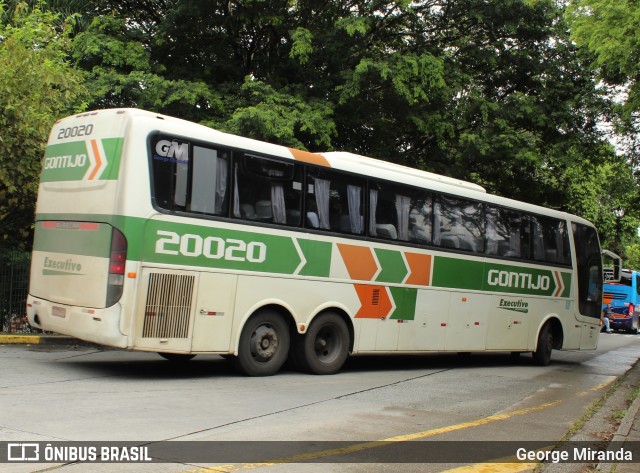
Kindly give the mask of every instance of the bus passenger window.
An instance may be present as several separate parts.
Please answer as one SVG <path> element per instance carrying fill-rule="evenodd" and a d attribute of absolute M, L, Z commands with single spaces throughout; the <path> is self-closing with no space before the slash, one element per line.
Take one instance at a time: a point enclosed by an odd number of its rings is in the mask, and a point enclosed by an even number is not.
<path fill-rule="evenodd" d="M 193 166 L 190 204 L 188 210 L 194 212 L 216 215 L 227 215 L 228 176 L 229 152 L 193 146 Z"/>
<path fill-rule="evenodd" d="M 420 243 L 427 244 L 431 243 L 432 235 L 432 200 L 431 195 L 427 194 L 422 196 L 415 196 L 411 202 L 411 208 L 409 214 L 409 241 L 416 243 Z"/>
<path fill-rule="evenodd" d="M 533 260 L 559 264 L 570 264 L 570 252 L 566 225 L 563 221 L 539 216 L 531 217 L 533 238 Z"/>
<path fill-rule="evenodd" d="M 461 199 L 439 196 L 434 209 L 435 215 L 434 220 L 437 224 L 434 229 L 434 243 L 445 248 L 449 248 L 473 252 L 484 252 L 484 216 L 482 210 L 482 204 Z"/>
<path fill-rule="evenodd" d="M 324 229 L 343 233 L 358 234 L 363 234 L 364 230 L 363 203 L 363 186 L 359 181 L 348 176 L 324 170 L 314 170 L 308 170 L 308 187 L 306 199 L 307 216 L 306 223 L 308 227 Z"/>
<path fill-rule="evenodd" d="M 421 243 L 429 243 L 431 239 L 431 196 L 423 191 L 417 191 L 410 187 L 403 187 L 382 182 L 370 182 L 369 205 L 370 212 L 369 233 L 373 237 Z"/>
<path fill-rule="evenodd" d="M 301 221 L 301 169 L 294 164 L 264 157 L 245 154 L 239 156 L 234 167 L 234 174 L 233 178 L 235 187 L 233 206 L 233 217 L 261 222 L 295 226 L 299 226 Z"/>
<path fill-rule="evenodd" d="M 525 244 L 523 246 L 522 218 L 520 213 L 504 209 L 492 207 L 488 207 L 486 214 L 486 254 L 508 258 L 519 258 L 523 257 L 523 248 L 527 252 Z"/>

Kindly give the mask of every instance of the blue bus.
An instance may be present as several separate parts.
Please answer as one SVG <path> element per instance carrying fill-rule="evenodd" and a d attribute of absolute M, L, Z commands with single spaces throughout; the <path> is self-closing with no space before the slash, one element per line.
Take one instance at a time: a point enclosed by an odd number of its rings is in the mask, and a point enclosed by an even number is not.
<path fill-rule="evenodd" d="M 603 301 L 606 306 L 611 329 L 616 330 L 622 330 L 637 334 L 640 332 L 639 322 L 640 308 L 640 272 L 634 270 L 622 269 L 619 282 L 609 282 L 606 280 L 603 288 L 604 296 Z"/>

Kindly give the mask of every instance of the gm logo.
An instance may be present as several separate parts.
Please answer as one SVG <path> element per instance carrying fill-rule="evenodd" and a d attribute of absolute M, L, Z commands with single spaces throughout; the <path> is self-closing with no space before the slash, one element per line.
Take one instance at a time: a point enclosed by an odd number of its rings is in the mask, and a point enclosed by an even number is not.
<path fill-rule="evenodd" d="M 7 461 L 39 461 L 39 443 L 7 443 Z"/>
<path fill-rule="evenodd" d="M 188 155 L 189 147 L 188 143 L 180 143 L 176 141 L 161 140 L 157 142 L 155 150 L 158 155 L 165 157 L 174 158 L 177 160 L 184 161 L 188 160 Z"/>

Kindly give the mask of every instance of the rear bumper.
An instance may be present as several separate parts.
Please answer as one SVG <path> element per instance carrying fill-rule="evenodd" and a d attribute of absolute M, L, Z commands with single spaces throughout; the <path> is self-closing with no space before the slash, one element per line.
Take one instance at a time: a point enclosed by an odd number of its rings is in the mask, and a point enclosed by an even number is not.
<path fill-rule="evenodd" d="M 32 327 L 71 336 L 79 339 L 111 347 L 126 348 L 128 343 L 128 337 L 120 332 L 120 325 L 121 307 L 119 303 L 111 307 L 103 309 L 98 309 L 66 305 L 40 299 L 29 295 L 27 299 L 27 317 Z"/>
<path fill-rule="evenodd" d="M 610 324 L 611 329 L 623 330 L 632 330 L 633 326 L 633 320 L 632 316 L 627 318 L 609 318 Z"/>

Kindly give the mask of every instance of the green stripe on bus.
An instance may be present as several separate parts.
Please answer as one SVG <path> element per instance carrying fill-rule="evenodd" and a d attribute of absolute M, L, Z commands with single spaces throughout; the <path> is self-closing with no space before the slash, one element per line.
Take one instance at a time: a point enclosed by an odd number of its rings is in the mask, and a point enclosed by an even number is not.
<path fill-rule="evenodd" d="M 85 179 L 98 180 L 117 180 L 123 145 L 123 138 L 107 138 L 99 140 L 84 140 L 50 145 L 46 147 L 41 176 L 41 182 L 77 181 Z"/>
<path fill-rule="evenodd" d="M 136 261 L 281 274 L 296 274 L 306 277 L 329 277 L 333 246 L 332 242 L 303 238 L 295 238 L 299 247 L 299 252 L 293 237 L 261 233 L 122 216 L 75 214 L 37 214 L 37 220 L 56 220 L 89 221 L 107 223 L 119 229 L 125 234 L 128 244 L 128 259 Z M 441 288 L 542 296 L 569 297 L 571 293 L 572 273 L 561 268 L 551 270 L 499 263 L 448 256 L 433 256 L 432 287 Z M 33 250 L 108 257 L 111 232 L 108 226 L 100 224 L 100 237 L 87 239 L 80 231 L 36 228 Z M 401 284 L 409 271 L 400 251 L 373 248 L 381 269 L 375 281 L 383 283 Z M 405 314 L 402 299 L 396 310 L 398 314 Z"/>
<path fill-rule="evenodd" d="M 298 239 L 299 244 L 305 258 L 306 262 L 298 274 L 304 276 L 329 277 L 330 271 L 332 250 L 333 246 L 331 242 L 303 239 Z"/>
<path fill-rule="evenodd" d="M 381 268 L 381 270 L 376 279 L 377 282 L 400 283 L 406 278 L 408 271 L 401 252 L 397 251 L 376 248 L 375 253 Z"/>
<path fill-rule="evenodd" d="M 459 259 L 448 257 L 436 257 L 434 262 L 433 281 L 433 286 L 439 287 L 530 295 L 568 297 L 571 289 L 571 274 L 559 270 L 553 271 L 549 270 L 479 261 Z M 556 281 L 556 273 L 560 276 L 560 281 Z"/>
<path fill-rule="evenodd" d="M 432 280 L 432 285 L 438 287 L 474 290 L 484 290 L 484 262 L 446 257 L 436 256 L 434 260 Z"/>
<path fill-rule="evenodd" d="M 393 301 L 395 304 L 395 308 L 389 318 L 395 320 L 414 320 L 415 316 L 417 295 L 417 289 L 413 288 L 393 287 L 389 287 Z"/>
<path fill-rule="evenodd" d="M 149 220 L 145 227 L 142 250 L 142 260 L 159 263 L 261 272 L 280 274 L 293 274 L 302 261 L 292 238 L 269 234 L 242 231 L 154 220 Z"/>

